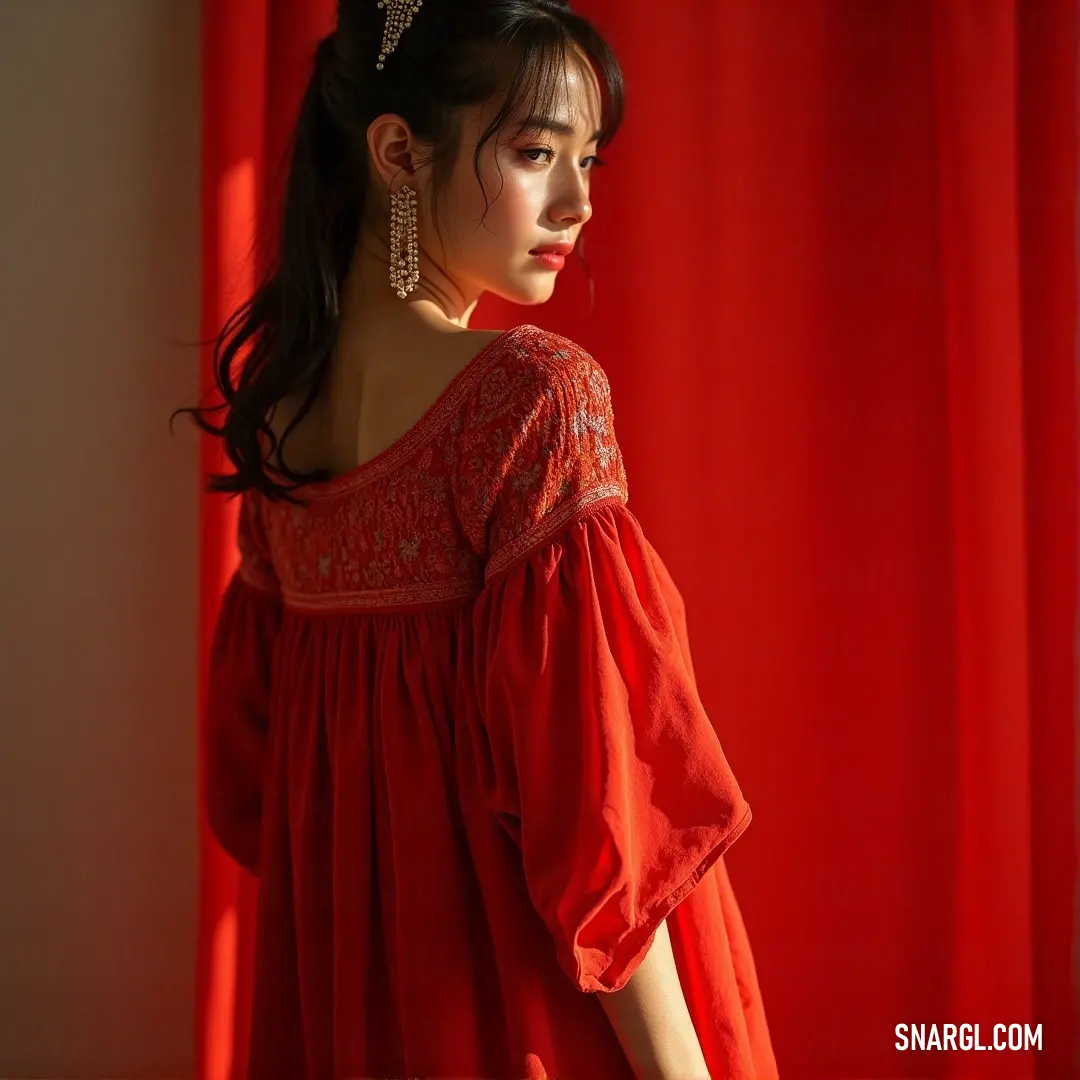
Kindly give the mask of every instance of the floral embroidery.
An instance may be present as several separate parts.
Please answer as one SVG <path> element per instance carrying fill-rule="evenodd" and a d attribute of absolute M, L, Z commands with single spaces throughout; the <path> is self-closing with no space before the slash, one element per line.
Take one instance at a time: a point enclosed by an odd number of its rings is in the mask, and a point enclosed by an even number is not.
<path fill-rule="evenodd" d="M 628 494 L 624 466 L 615 437 L 610 388 L 605 372 L 587 352 L 566 339 L 550 335 L 557 346 L 517 360 L 522 370 L 513 383 L 518 390 L 503 412 L 507 416 L 506 435 L 494 442 L 507 444 L 504 453 L 474 456 L 480 464 L 476 473 L 459 476 L 459 512 L 469 537 L 486 558 L 485 581 L 508 567 L 511 563 L 596 506 L 613 500 L 626 504 Z M 491 443 L 491 427 L 470 431 L 476 419 L 469 416 L 462 442 Z"/>
<path fill-rule="evenodd" d="M 505 333 L 453 382 L 434 409 L 389 451 L 341 479 L 297 491 L 307 506 L 270 502 L 256 492 L 245 493 L 240 535 L 243 576 L 261 588 L 279 589 L 287 606 L 306 609 L 385 608 L 476 597 L 493 575 L 599 504 L 628 499 L 624 468 L 616 440 L 607 376 L 588 353 L 565 338 L 527 325 Z"/>

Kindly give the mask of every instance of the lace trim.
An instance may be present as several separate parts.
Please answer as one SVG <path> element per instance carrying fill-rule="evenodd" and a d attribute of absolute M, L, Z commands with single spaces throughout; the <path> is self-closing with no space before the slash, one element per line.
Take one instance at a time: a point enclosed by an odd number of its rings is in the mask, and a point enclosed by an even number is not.
<path fill-rule="evenodd" d="M 568 502 L 542 519 L 533 529 L 504 546 L 488 563 L 485 570 L 485 583 L 490 583 L 491 579 L 505 569 L 520 556 L 542 545 L 572 520 L 587 511 L 594 511 L 609 503 L 627 504 L 627 496 L 624 487 L 618 484 L 609 484 L 591 490 Z"/>
<path fill-rule="evenodd" d="M 454 581 L 443 581 L 396 587 L 388 589 L 375 589 L 350 592 L 304 593 L 284 591 L 284 602 L 289 609 L 308 611 L 351 610 L 359 608 L 383 609 L 461 600 L 478 595 L 481 590 L 480 584 L 474 579 L 462 579 Z"/>

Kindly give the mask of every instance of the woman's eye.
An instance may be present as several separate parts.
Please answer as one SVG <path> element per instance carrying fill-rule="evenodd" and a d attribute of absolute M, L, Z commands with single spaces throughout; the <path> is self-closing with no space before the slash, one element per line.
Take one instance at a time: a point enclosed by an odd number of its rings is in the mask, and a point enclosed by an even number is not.
<path fill-rule="evenodd" d="M 555 156 L 555 151 L 549 148 L 534 148 L 522 151 L 523 155 L 527 157 L 535 163 L 539 163 L 541 159 L 530 156 L 533 155 L 546 155 L 548 162 Z M 583 166 L 586 172 L 592 171 L 594 168 L 604 166 L 605 162 L 596 155 L 592 155 L 584 159 Z"/>

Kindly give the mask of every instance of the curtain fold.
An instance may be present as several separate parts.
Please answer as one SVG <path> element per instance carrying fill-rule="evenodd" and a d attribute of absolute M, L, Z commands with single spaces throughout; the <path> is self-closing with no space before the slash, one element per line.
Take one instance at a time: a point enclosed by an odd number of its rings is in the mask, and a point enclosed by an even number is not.
<path fill-rule="evenodd" d="M 315 43 L 334 25 L 331 0 L 278 3 L 265 0 L 202 0 L 203 105 L 203 339 L 214 338 L 231 311 L 249 295 L 273 252 L 277 228 L 275 195 L 284 179 L 281 161 L 307 79 Z M 203 812 L 205 731 L 199 726 L 200 875 L 196 986 L 196 1063 L 198 1080 L 240 1080 L 246 1071 L 256 880 L 226 857 L 210 833 Z M 239 559 L 235 547 L 237 500 L 203 494 L 200 518 L 201 547 L 199 643 L 199 701 L 205 700 L 209 646 L 223 590 Z M 217 441 L 205 437 L 201 464 L 202 472 L 223 471 L 226 463 Z M 212 348 L 203 353 L 202 383 L 205 390 L 213 386 Z"/>
<path fill-rule="evenodd" d="M 473 326 L 536 322 L 581 341 L 608 370 L 635 511 L 684 593 L 701 691 L 755 815 L 754 827 L 727 859 L 751 938 L 782 1077 L 1062 1077 L 1080 1074 L 1074 977 L 1076 860 L 1077 392 L 1076 388 L 1077 4 L 1007 0 L 700 0 L 658 9 L 637 0 L 581 0 L 624 60 L 630 90 L 627 123 L 593 182 L 595 217 L 584 235 L 596 302 L 579 267 L 571 263 L 549 306 L 531 311 L 484 299 Z M 204 337 L 213 336 L 273 250 L 277 173 L 317 39 L 333 25 L 331 0 L 204 0 Z M 202 823 L 197 1036 L 200 1080 L 243 1076 L 255 883 L 224 858 Z M 996 1023 L 1042 1024 L 1043 1051 L 920 1053 L 896 1049 L 896 1024 L 977 1023 L 987 1043 Z M 203 664 L 222 589 L 233 566 L 234 504 L 203 496 L 200 654 Z M 219 468 L 219 451 L 208 440 L 201 466 Z M 268 230 L 251 252 L 254 220 Z"/>

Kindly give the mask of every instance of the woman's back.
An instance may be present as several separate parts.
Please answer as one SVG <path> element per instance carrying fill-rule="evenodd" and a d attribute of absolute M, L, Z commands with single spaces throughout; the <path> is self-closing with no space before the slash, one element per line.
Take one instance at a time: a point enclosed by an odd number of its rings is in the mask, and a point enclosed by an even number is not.
<path fill-rule="evenodd" d="M 412 341 L 395 340 L 393 345 L 372 346 L 360 327 L 356 331 L 344 326 L 329 364 L 326 379 L 310 409 L 289 433 L 283 460 L 295 474 L 322 472 L 337 477 L 374 458 L 405 436 L 428 412 L 455 377 L 501 334 L 497 331 L 463 330 L 449 333 L 423 327 Z M 280 401 L 268 420 L 279 442 L 305 403 L 309 388 L 301 387 Z"/>

